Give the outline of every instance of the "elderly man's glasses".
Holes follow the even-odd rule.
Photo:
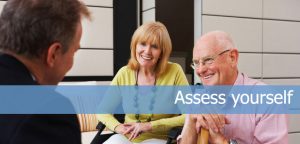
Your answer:
[[[204,58],[200,61],[201,60],[193,60],[192,64],[191,65],[192,68],[195,69],[199,68],[200,64],[202,64],[204,66],[208,66],[213,64],[218,56],[220,56],[225,53],[231,50],[228,49],[226,50],[225,50],[221,52],[220,53],[213,56],[209,56]]]

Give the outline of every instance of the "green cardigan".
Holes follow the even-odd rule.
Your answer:
[[[150,132],[143,133],[138,137],[133,140],[133,142],[141,142],[147,139],[153,138],[162,139],[166,139],[168,131],[172,128],[178,126],[183,126],[185,118],[184,115],[168,114],[154,114],[151,118],[152,131]],[[166,71],[164,74],[157,78],[156,85],[188,85],[188,82],[182,69],[180,65],[173,63],[169,62],[167,66]],[[136,72],[132,70],[126,66],[123,66],[118,72],[112,81],[111,85],[136,85],[136,77],[135,79]],[[98,114],[97,119],[106,125],[109,129],[113,131],[120,123],[114,118],[112,114]],[[125,123],[136,122],[135,114],[126,114],[125,119]],[[139,119],[143,122],[147,120],[152,114],[141,114]]]

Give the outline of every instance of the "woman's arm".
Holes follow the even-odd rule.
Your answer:
[[[111,114],[97,114],[96,116],[98,120],[104,124],[104,126],[105,124],[107,128],[113,131],[115,131],[115,129],[118,125],[122,124]]]
[[[150,122],[152,127],[152,132],[162,132],[169,131],[174,127],[179,126],[183,126],[185,118],[185,115],[177,115],[179,116],[175,116],[170,118],[162,118],[158,120],[152,121]]]

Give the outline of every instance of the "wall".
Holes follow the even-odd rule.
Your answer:
[[[192,53],[194,33],[194,0],[184,0],[186,1],[178,0],[141,0],[141,23],[145,23],[151,21],[158,21],[163,23],[167,28],[171,38],[172,44],[172,52],[169,61],[174,62],[180,64],[186,74],[187,79],[191,84],[192,80],[192,70],[189,66],[191,62],[190,56],[191,58]]]
[[[239,66],[241,71],[246,73],[250,76],[258,79],[262,78],[267,84],[300,84],[300,68],[295,66],[295,62],[300,61],[300,42],[298,39],[300,36],[300,17],[298,14],[300,10],[296,7],[300,5],[300,1],[296,0],[229,0],[225,1],[219,0],[202,0],[202,33],[217,29],[226,31],[231,34],[241,55]]]
[[[7,1],[0,1],[0,11],[2,12],[3,7],[6,2]]]
[[[114,68],[113,59],[113,54],[114,50],[113,43],[113,0],[84,0],[83,2],[87,5],[89,10],[91,11],[92,21],[84,19],[82,22],[83,28],[83,32],[81,42],[81,47],[77,53],[74,60],[74,64],[71,70],[67,74],[67,76],[112,76],[114,75],[113,68]],[[2,12],[2,8],[6,1],[0,1],[0,9]]]
[[[243,72],[256,79],[262,79],[266,84],[296,85],[300,85],[300,67],[296,66],[300,59],[300,43],[299,39],[300,35],[300,8],[299,10],[300,0],[225,0],[201,0],[194,0],[202,4],[201,9],[202,14],[199,19],[202,34],[214,30],[222,30],[228,32],[233,38],[240,53],[239,67],[241,72]],[[289,135],[290,143],[298,143],[300,135],[293,133],[300,130],[299,123],[300,115],[290,115],[289,130],[290,134]]]
[[[142,8],[141,6],[142,13],[141,11],[142,17],[142,23],[143,23],[151,21],[155,21],[155,0],[141,0]]]
[[[113,76],[113,53],[114,49],[113,44],[113,0],[84,0],[84,2],[88,7],[91,12],[92,16],[92,21],[87,21],[89,20],[84,19],[82,23],[83,25],[83,33],[81,41],[81,46],[80,50],[76,54],[73,68],[67,73],[67,76]]]

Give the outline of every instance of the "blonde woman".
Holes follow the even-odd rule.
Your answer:
[[[188,85],[188,82],[181,67],[175,63],[168,62],[169,57],[172,49],[171,39],[165,26],[159,22],[149,22],[139,27],[135,32],[132,38],[131,45],[131,57],[127,65],[120,69],[114,78],[111,84],[114,85],[126,85],[149,86],[176,85]],[[150,143],[154,144],[166,143],[167,134],[170,129],[177,126],[182,126],[184,123],[184,115],[168,114],[126,114],[124,124],[120,123],[110,114],[99,114],[97,116],[98,120],[105,124],[109,129],[117,133],[108,139],[104,144],[125,144],[138,143],[143,144]],[[157,102],[153,100],[149,106],[153,108]]]

